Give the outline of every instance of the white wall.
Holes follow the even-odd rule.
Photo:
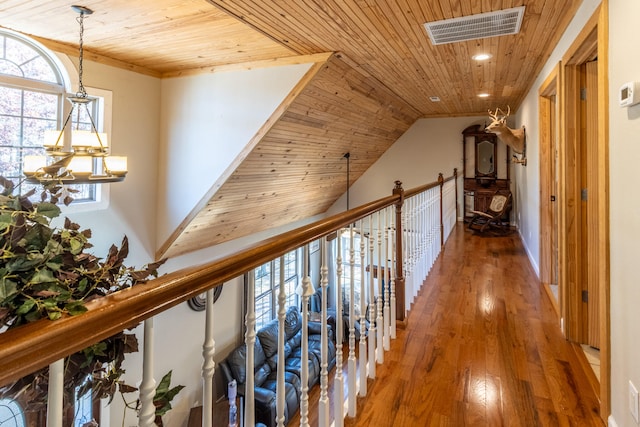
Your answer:
[[[210,189],[311,66],[311,63],[251,70],[225,72],[162,80],[161,121],[160,138],[161,144],[158,195],[158,247],[162,245]]]
[[[427,118],[418,120],[350,187],[350,207],[354,207],[392,194],[395,180],[401,180],[404,189],[410,189],[436,180],[441,171],[445,177],[451,176],[454,168],[458,168],[459,180],[459,205],[462,209],[462,166],[463,162],[462,131],[470,125],[484,123],[488,117],[474,117],[438,118]],[[337,213],[346,209],[346,193],[328,210],[329,215]]]
[[[640,81],[640,57],[637,46],[637,19],[640,15],[640,2],[632,0],[610,0],[609,81],[610,101],[609,105],[610,133],[609,145],[610,233],[611,291],[610,295],[611,339],[611,380],[612,414],[619,427],[637,426],[628,409],[628,383],[630,379],[640,390],[640,311],[637,306],[640,301],[640,286],[637,267],[639,262],[638,247],[640,240],[640,199],[635,192],[640,162],[640,105],[627,108],[619,108],[617,99],[619,87],[627,81]]]

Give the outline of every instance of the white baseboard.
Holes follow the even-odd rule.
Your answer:
[[[540,273],[538,265],[533,255],[529,249],[527,242],[524,238],[524,236],[523,236],[520,228],[518,228],[518,235],[519,235],[524,248],[531,265],[535,273],[537,278],[540,278]]]
[[[613,419],[613,415],[610,415],[608,418],[608,427],[618,427],[617,422],[616,424],[614,417]]]

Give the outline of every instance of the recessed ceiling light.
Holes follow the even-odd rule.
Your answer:
[[[485,98],[490,96],[490,94],[486,93],[480,93],[479,95],[478,93],[478,97]]]
[[[490,59],[492,56],[491,54],[485,53],[481,53],[472,56],[472,59],[478,61],[482,61]]]
[[[440,102],[440,98],[437,96],[430,96],[429,98],[431,102]]]

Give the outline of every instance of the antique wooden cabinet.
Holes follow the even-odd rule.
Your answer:
[[[485,132],[483,125],[477,124],[467,127],[463,132],[463,152],[464,194],[465,199],[464,208],[465,220],[471,210],[485,211],[491,202],[491,198],[497,190],[510,192],[510,180],[509,147],[498,140],[496,134]]]

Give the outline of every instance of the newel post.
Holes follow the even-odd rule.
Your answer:
[[[444,245],[444,235],[443,212],[443,194],[444,178],[442,173],[439,173],[438,178],[438,182],[440,190],[440,235],[441,247],[445,246]]]
[[[403,261],[403,242],[404,226],[402,220],[402,208],[404,200],[404,191],[401,181],[395,181],[395,188],[392,190],[394,195],[399,195],[400,197],[395,206],[396,216],[396,260],[395,258],[396,264],[395,270],[396,276],[395,280],[396,302],[396,319],[400,321],[405,321],[405,283]]]

